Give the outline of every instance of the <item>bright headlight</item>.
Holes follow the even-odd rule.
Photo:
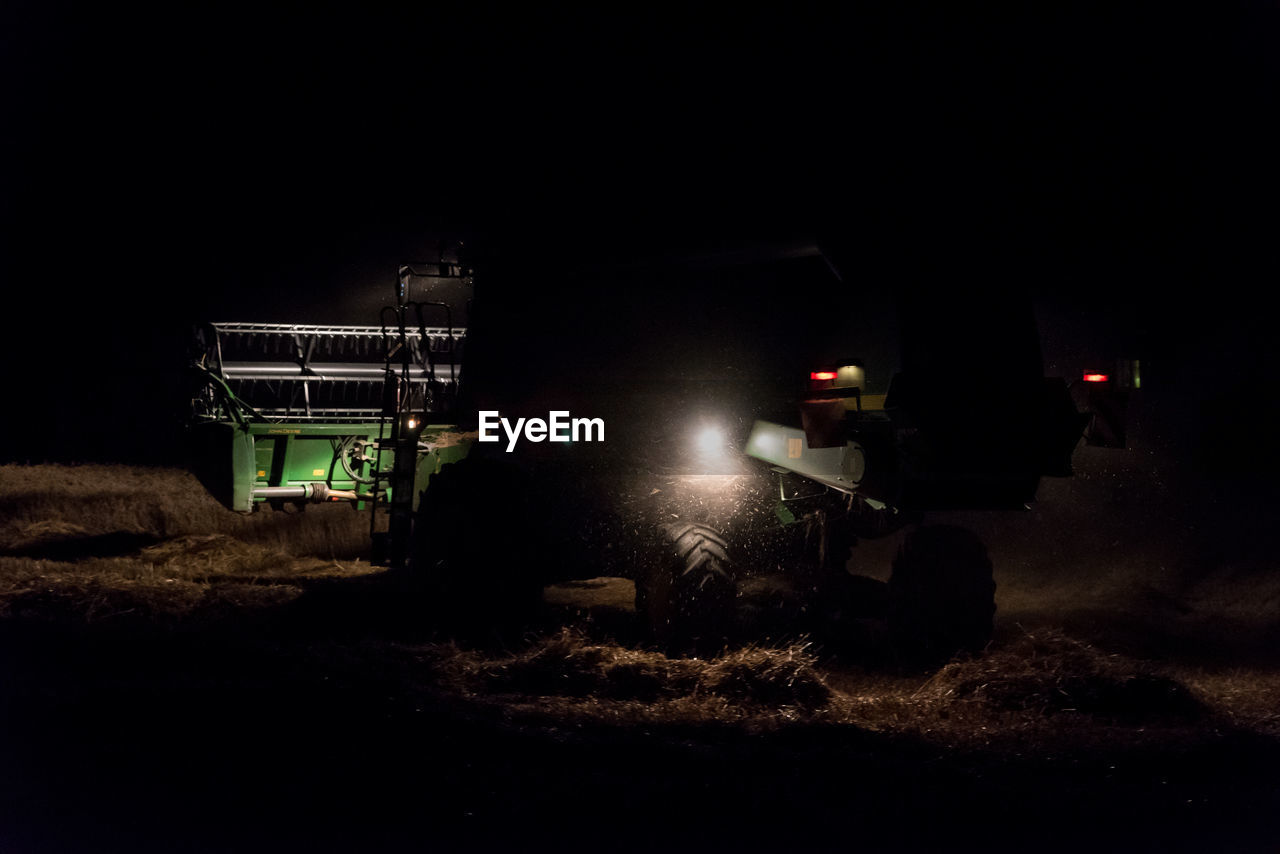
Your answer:
[[[695,439],[696,448],[702,456],[717,456],[723,453],[726,441],[723,430],[717,426],[709,425],[701,428],[697,433]]]

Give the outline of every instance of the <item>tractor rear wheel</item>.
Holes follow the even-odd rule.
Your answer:
[[[888,585],[888,628],[896,650],[903,662],[915,666],[936,666],[944,663],[958,653],[981,651],[991,639],[995,611],[993,570],[986,548],[976,535],[966,529],[943,525],[920,526],[908,534],[896,558]]]
[[[657,643],[670,651],[707,653],[717,651],[731,632],[734,620],[737,592],[728,545],[720,535],[708,526],[694,523],[662,525],[657,558],[636,581],[636,610],[643,625]]]

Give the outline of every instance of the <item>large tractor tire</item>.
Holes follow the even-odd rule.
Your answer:
[[[894,563],[888,586],[888,628],[897,654],[906,665],[927,667],[941,665],[960,652],[980,652],[991,640],[995,610],[993,569],[985,546],[972,532],[953,526],[929,525],[920,527],[908,534]]]
[[[421,496],[414,527],[414,568],[419,572],[430,598],[429,609],[440,627],[457,636],[477,639],[506,638],[526,627],[540,607],[542,587],[541,557],[532,509],[532,494],[526,475],[514,467],[484,458],[468,458],[441,466]]]
[[[643,625],[658,645],[671,652],[711,653],[718,650],[732,631],[736,606],[737,588],[728,546],[725,540],[711,528],[694,522],[661,526],[658,560],[653,561],[636,581],[636,610]]]

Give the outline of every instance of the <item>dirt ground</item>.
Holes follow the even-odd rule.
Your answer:
[[[1046,483],[1033,510],[1011,515],[952,514],[988,542],[998,581],[996,638],[985,654],[926,673],[894,667],[872,622],[854,651],[833,652],[801,636],[764,638],[704,659],[669,658],[641,643],[625,578],[604,577],[548,587],[541,623],[523,640],[466,646],[433,633],[400,583],[360,559],[366,523],[339,506],[241,518],[224,513],[181,472],[117,467],[0,467],[0,851],[94,851],[741,850],[930,850],[1272,851],[1280,844],[1280,584],[1266,512],[1158,480],[1151,467],[1084,453],[1077,478]],[[884,579],[898,539],[860,543],[850,569]],[[730,494],[703,483],[712,504]]]

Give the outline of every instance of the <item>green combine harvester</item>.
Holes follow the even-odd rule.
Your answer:
[[[395,305],[384,308],[376,327],[214,322],[196,330],[191,363],[198,380],[191,426],[197,475],[226,507],[245,514],[264,504],[344,502],[369,511],[373,561],[423,579],[424,603],[447,621],[519,619],[539,598],[552,572],[622,575],[635,581],[638,622],[662,644],[713,646],[734,631],[758,573],[783,569],[798,600],[796,631],[824,632],[817,615],[880,614],[904,655],[936,662],[989,641],[995,607],[993,570],[984,545],[967,530],[922,522],[924,516],[955,509],[1020,510],[1034,499],[1041,476],[1070,476],[1072,455],[1083,433],[1093,444],[1123,444],[1123,400],[1133,383],[1112,383],[1108,375],[1086,372],[1086,408],[1063,379],[1045,377],[1034,318],[1027,300],[957,289],[930,300],[899,301],[900,355],[890,376],[868,378],[862,359],[837,357],[810,370],[783,414],[757,418],[742,450],[760,462],[746,478],[681,487],[681,478],[699,474],[673,444],[684,431],[655,415],[657,397],[617,407],[608,453],[541,442],[522,454],[479,439],[474,402],[463,395],[468,329],[454,320],[469,312],[472,270],[454,256],[434,263],[399,267]],[[907,531],[888,585],[847,572],[851,547],[859,540]],[[528,356],[527,335],[486,338],[488,364],[508,365]],[[712,518],[709,506],[750,506],[773,472],[778,479],[767,509]],[[616,397],[637,391],[621,380],[607,390]],[[697,407],[720,389],[707,387]]]
[[[207,323],[195,329],[191,362],[197,381],[189,428],[196,473],[209,491],[231,510],[249,514],[261,503],[347,502],[370,510],[375,562],[401,568],[407,563],[413,513],[421,490],[442,465],[465,458],[474,435],[457,430],[457,409],[467,328],[453,325],[455,307],[439,300],[410,300],[411,283],[450,280],[469,288],[471,272],[455,260],[399,269],[396,306],[385,308],[380,326],[359,326],[255,323]]]

